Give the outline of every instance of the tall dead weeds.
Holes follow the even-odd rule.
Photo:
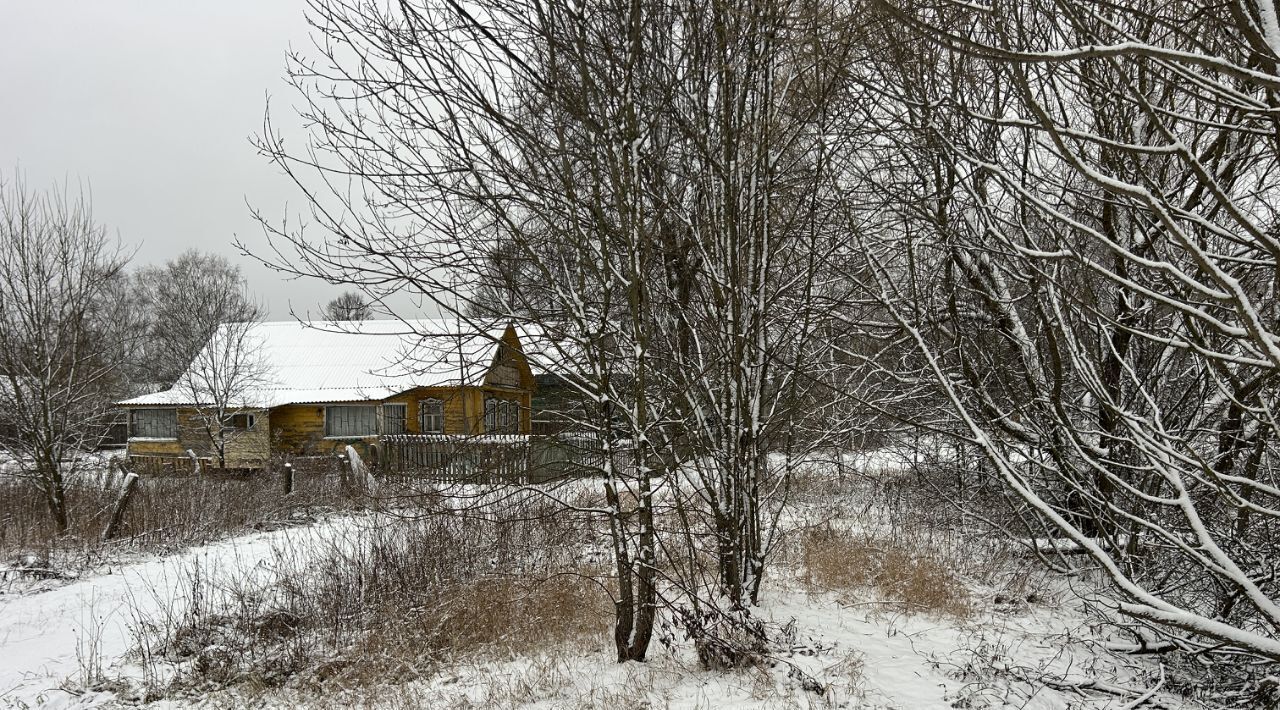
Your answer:
[[[810,592],[836,592],[845,594],[872,591],[878,598],[861,602],[884,605],[887,610],[914,613],[920,612],[964,618],[974,610],[972,600],[966,583],[953,571],[954,565],[937,550],[909,537],[878,537],[829,525],[804,531],[801,543],[802,572],[799,578]]]
[[[612,610],[598,570],[580,560],[582,531],[555,510],[530,505],[485,518],[466,517],[447,510],[416,511],[415,517],[378,516],[375,523],[346,529],[304,549],[278,549],[261,566],[274,572],[261,579],[212,580],[197,572],[187,580],[188,611],[169,622],[137,629],[137,646],[161,649],[150,657],[159,665],[148,677],[172,679],[159,692],[178,696],[224,686],[298,687],[318,691],[417,680],[435,673],[443,664],[472,656],[518,656],[566,646],[599,647],[607,637]]]

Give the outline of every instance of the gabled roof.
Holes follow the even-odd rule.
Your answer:
[[[287,404],[342,402],[380,400],[415,387],[472,385],[480,383],[494,361],[507,326],[503,323],[478,329],[459,319],[437,319],[299,323],[295,321],[252,324],[244,338],[249,350],[257,354],[261,374],[233,404],[237,406],[270,408]],[[177,386],[173,389],[124,400],[121,405],[135,406],[194,405],[192,387]],[[216,334],[196,362],[200,362],[220,336]]]

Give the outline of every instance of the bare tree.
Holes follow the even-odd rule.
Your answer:
[[[228,447],[241,437],[256,435],[256,416],[262,405],[259,397],[263,388],[270,383],[270,370],[260,351],[262,341],[255,333],[256,321],[223,323],[216,329],[173,386],[193,406],[190,423],[179,422],[195,430],[209,446],[220,467],[226,467]]]
[[[325,307],[324,314],[326,319],[333,321],[354,321],[367,320],[373,316],[373,310],[371,305],[362,294],[352,291],[345,291],[340,296],[328,302]]]
[[[311,19],[325,43],[323,67],[296,57],[293,79],[309,103],[304,112],[317,129],[314,148],[337,162],[304,175],[317,162],[268,138],[262,147],[309,192],[313,217],[328,233],[320,238],[264,221],[280,267],[373,290],[405,289],[451,312],[512,320],[546,339],[532,344],[547,366],[562,371],[577,403],[574,428],[595,433],[608,507],[602,510],[612,533],[618,585],[616,639],[619,660],[644,659],[658,603],[659,554],[681,562],[687,576],[666,582],[709,607],[743,609],[754,603],[786,484],[786,465],[770,468],[768,454],[798,440],[792,423],[813,377],[801,377],[818,346],[812,319],[813,268],[834,239],[817,220],[824,191],[822,122],[831,115],[842,55],[823,51],[831,18],[816,2],[640,3],[584,8],[569,2],[490,4],[480,18],[452,3],[337,3],[311,2]],[[659,485],[674,488],[691,535],[659,539],[654,491]],[[712,581],[700,581],[702,554],[717,561]],[[337,175],[356,176],[356,185],[338,184]]]
[[[655,486],[682,483],[690,509],[711,516],[720,590],[735,605],[749,605],[766,547],[760,493],[786,485],[767,476],[768,452],[797,431],[796,404],[851,385],[866,389],[849,398],[977,450],[1022,507],[1028,537],[1066,537],[1109,574],[1129,619],[1178,634],[1177,643],[1213,655],[1217,648],[1280,659],[1273,549],[1280,512],[1274,457],[1277,287],[1279,23],[1273,2],[1238,2],[1215,14],[1197,4],[1156,2],[894,3],[493,3],[474,13],[454,3],[339,3],[316,0],[310,5],[325,55],[322,66],[297,60],[294,75],[317,133],[313,152],[292,154],[269,138],[262,147],[305,188],[324,237],[266,223],[287,268],[371,290],[406,289],[448,311],[509,318],[558,334],[542,352],[563,363],[580,398],[582,426],[599,432],[608,508],[619,581],[618,658],[643,658],[652,621],[660,548],[672,560],[702,543],[664,540],[655,527]],[[844,339],[824,350],[818,334]]]
[[[34,194],[19,178],[0,182],[0,376],[4,379],[0,391],[0,444],[15,455],[22,473],[42,490],[51,516],[60,531],[69,526],[66,493],[67,479],[76,473],[79,453],[96,447],[110,422],[110,405],[121,393],[120,358],[137,331],[120,303],[111,297],[129,259],[101,226],[94,223],[88,201],[62,190]]]
[[[1142,644],[1149,629],[1172,636],[1176,645],[1243,671],[1239,654],[1280,661],[1280,589],[1272,572],[1280,508],[1276,460],[1277,266],[1280,255],[1280,131],[1274,118],[1280,107],[1280,19],[1272,2],[1232,3],[1222,12],[1206,12],[1197,4],[1131,1],[1103,7],[1084,2],[916,5],[884,3],[871,65],[879,67],[884,102],[866,114],[902,128],[881,143],[887,152],[847,165],[885,199],[849,207],[866,217],[857,233],[858,279],[888,316],[884,329],[915,352],[900,377],[931,381],[954,417],[933,426],[982,451],[993,472],[1020,501],[1030,537],[1065,537],[1105,571]]]
[[[239,269],[222,256],[190,250],[161,266],[147,266],[135,273],[134,282],[149,314],[143,358],[150,382],[167,386],[174,384],[222,324],[259,320],[262,310],[250,293]]]
[[[347,66],[346,45],[327,46],[326,71],[337,71],[354,98],[372,89],[382,102],[375,121],[366,121],[358,102],[307,90],[315,70],[299,59],[294,77],[322,121],[316,139],[320,145],[336,145],[347,128],[354,125],[378,159],[359,167],[367,202],[346,207],[361,218],[343,218],[326,211],[327,201],[314,200],[313,212],[332,235],[314,244],[303,234],[264,223],[279,252],[288,244],[294,257],[280,266],[333,280],[335,272],[361,288],[402,288],[429,300],[447,312],[476,313],[477,287],[492,271],[491,248],[506,234],[519,244],[507,251],[521,259],[532,249],[544,255],[527,266],[555,297],[544,301],[556,311],[539,310],[537,319],[524,318],[508,297],[486,304],[485,314],[555,330],[561,337],[530,344],[541,353],[544,365],[560,366],[583,397],[582,427],[593,432],[608,506],[582,512],[606,516],[611,534],[617,588],[614,638],[619,661],[644,659],[653,632],[658,599],[653,490],[658,458],[650,431],[655,418],[645,393],[651,353],[646,348],[649,309],[644,278],[653,258],[644,244],[643,198],[632,182],[635,173],[623,134],[601,142],[593,154],[579,127],[560,137],[579,151],[581,170],[599,175],[595,189],[609,192],[609,206],[577,199],[563,190],[568,173],[539,171],[560,166],[554,125],[566,121],[562,101],[543,104],[535,97],[543,68],[540,59],[514,49],[490,32],[490,21],[503,27],[502,34],[531,32],[565,41],[574,24],[565,6],[549,7],[550,16],[534,17],[515,5],[493,6],[491,20],[481,23],[455,7],[402,5],[388,13],[375,3],[314,3],[310,15],[317,27],[338,28],[367,56]],[[263,147],[302,184],[301,166],[275,141]],[[432,106],[442,111],[409,133],[392,128],[409,119]],[[339,160],[361,162],[365,148],[333,153]],[[459,133],[446,139],[432,128],[454,123]],[[403,232],[394,227],[400,222],[418,222],[422,228]],[[629,31],[655,33],[656,27],[645,22]],[[466,167],[437,170],[436,159]],[[498,191],[516,197],[508,204],[492,198]],[[633,106],[627,133],[639,131]],[[581,87],[566,99],[584,98],[590,89]],[[440,139],[438,154],[423,143]],[[618,97],[619,84],[612,84],[608,101]],[[383,75],[388,66],[399,66],[392,76]],[[400,151],[393,146],[410,144],[418,148]]]

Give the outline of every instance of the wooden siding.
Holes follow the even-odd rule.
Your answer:
[[[277,407],[271,410],[271,439],[276,450],[293,455],[312,455],[332,452],[337,444],[336,440],[325,441],[324,436],[324,404],[301,404]]]
[[[184,450],[178,440],[154,440],[130,439],[127,444],[127,452],[129,456],[183,456]]]
[[[526,357],[523,353],[514,328],[508,327],[504,334],[502,341],[494,360],[484,380],[484,386],[505,387],[511,389],[534,391],[537,385]]]
[[[204,427],[197,410],[189,407],[178,407],[177,412],[178,436],[177,440],[129,439],[126,450],[130,457],[185,457],[188,450],[195,452],[198,457],[212,460],[216,459],[214,444]],[[248,431],[239,431],[228,434],[226,449],[227,467],[249,467],[262,465],[270,457],[270,414],[265,411],[243,410],[256,416],[255,429]]]
[[[490,397],[518,402],[520,415],[517,433],[526,434],[531,432],[531,413],[532,397],[537,388],[537,383],[522,349],[514,328],[508,327],[504,333],[498,352],[484,380],[484,386],[476,409],[478,418],[475,433],[486,433],[484,426],[484,400]]]
[[[502,400],[513,401],[519,405],[519,421],[517,433],[522,434],[528,434],[531,430],[531,393],[527,391],[516,391],[504,388],[485,387],[482,391],[482,395],[480,400],[478,428],[477,433],[492,433],[484,430],[484,421],[483,400],[491,397]]]
[[[426,399],[440,399],[444,404],[445,434],[478,434],[476,417],[477,413],[472,388],[461,389],[454,387],[424,387],[414,389],[388,398],[385,403],[406,405],[406,433],[421,433],[419,429],[419,401]]]
[[[521,406],[520,433],[528,433],[530,425],[529,412],[531,393],[502,387],[424,387],[410,390],[380,401],[353,403],[332,403],[339,406],[346,404],[403,404],[406,411],[405,434],[421,434],[419,427],[419,401],[427,399],[440,399],[444,406],[445,434],[479,435],[484,433],[484,399],[491,396],[518,402]],[[278,407],[272,410],[270,438],[275,451],[292,455],[317,455],[339,453],[348,445],[354,445],[362,455],[367,455],[368,446],[377,441],[378,435],[356,438],[325,438],[324,431],[325,404],[304,404]]]

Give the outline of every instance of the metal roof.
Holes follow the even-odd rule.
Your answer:
[[[494,361],[506,324],[477,328],[461,319],[436,319],[298,323],[294,321],[251,324],[241,341],[258,374],[229,405],[267,408],[290,404],[380,400],[415,387],[479,384]],[[217,399],[188,384],[122,401],[120,405],[147,406],[209,404]],[[208,379],[191,375],[199,362],[207,359],[234,325],[225,325],[216,333],[179,383]]]

